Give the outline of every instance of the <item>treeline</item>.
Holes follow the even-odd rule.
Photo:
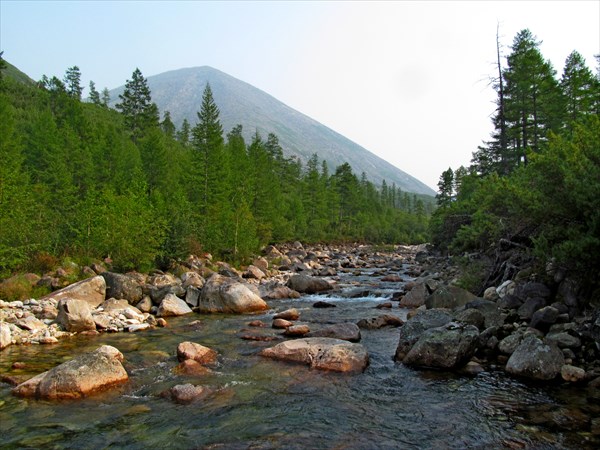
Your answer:
[[[516,34],[507,58],[502,58],[498,41],[497,76],[493,81],[497,96],[491,139],[475,151],[470,166],[447,170],[440,177],[437,209],[431,220],[432,241],[440,248],[453,252],[496,249],[502,244],[506,248],[517,248],[536,256],[542,270],[551,267],[563,274],[578,277],[592,287],[597,286],[600,274],[600,64],[595,75],[586,65],[584,58],[576,50],[568,56],[560,77],[540,52],[540,44],[528,29]]]
[[[68,69],[63,79],[45,77],[34,87],[3,76],[0,87],[0,274],[22,269],[43,257],[70,257],[81,260],[110,258],[117,269],[142,269],[178,257],[205,252],[239,263],[269,243],[296,240],[309,242],[347,240],[380,243],[411,243],[425,241],[429,217],[434,205],[425,197],[403,192],[394,185],[377,187],[363,175],[358,177],[346,163],[331,171],[315,154],[304,166],[297,158],[286,158],[276,136],[255,134],[251,142],[245,142],[240,125],[224,134],[210,86],[206,85],[196,124],[185,123],[177,130],[167,111],[161,119],[144,77],[136,68],[114,110],[109,108],[108,90],[99,93],[91,82],[89,99],[82,100],[81,74],[76,66]]]

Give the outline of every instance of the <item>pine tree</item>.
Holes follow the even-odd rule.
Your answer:
[[[102,95],[101,102],[102,106],[107,107],[109,107],[108,106],[110,102],[110,94],[108,88],[105,87],[102,91]]]
[[[591,114],[595,114],[594,107],[594,103],[600,94],[596,81],[592,72],[586,65],[585,60],[581,54],[574,50],[566,60],[562,76],[560,82],[560,86],[565,98],[565,104],[567,119],[570,123],[568,126],[572,132],[573,123]]]
[[[83,89],[80,84],[81,80],[81,74],[80,69],[76,66],[67,69],[64,80],[66,87],[66,91],[68,95],[77,100],[81,100]]]
[[[94,81],[90,81],[89,86],[90,93],[89,94],[89,101],[97,105],[101,105],[100,95],[96,89]]]
[[[185,119],[184,117],[180,130],[178,130],[176,134],[176,138],[179,142],[185,146],[189,145],[191,133],[191,127],[186,117]]]
[[[174,139],[175,137],[176,128],[171,119],[171,116],[169,111],[165,111],[163,116],[163,120],[160,124],[162,130],[169,138]]]
[[[138,67],[132,74],[132,79],[126,82],[123,94],[118,95],[121,102],[115,105],[116,109],[120,110],[124,116],[125,124],[131,133],[133,140],[136,141],[140,139],[146,130],[159,124],[159,115],[157,105],[151,101],[151,93],[146,81]]]
[[[439,207],[444,207],[449,206],[452,200],[453,195],[454,183],[454,174],[453,169],[449,168],[441,174],[440,179],[438,183],[438,193],[436,196],[437,202]]]

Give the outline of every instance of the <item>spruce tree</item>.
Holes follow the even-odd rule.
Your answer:
[[[81,96],[84,89],[81,86],[81,74],[80,69],[76,66],[67,69],[65,76],[64,81],[68,95],[77,100],[81,100]]]
[[[120,110],[124,116],[125,124],[131,133],[133,140],[135,141],[139,140],[147,129],[158,125],[159,121],[158,107],[152,102],[151,93],[146,80],[139,69],[140,68],[136,68],[132,75],[132,79],[126,82],[123,94],[119,94],[120,103],[115,105],[116,109]]]
[[[97,105],[101,105],[100,95],[96,89],[94,81],[90,81],[89,86],[90,93],[89,94],[89,101]]]

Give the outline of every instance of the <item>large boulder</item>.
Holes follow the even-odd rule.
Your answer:
[[[198,310],[204,313],[247,313],[268,310],[268,304],[253,292],[244,284],[232,278],[216,274],[208,279],[201,293]]]
[[[361,344],[353,343],[338,339],[314,337],[315,338],[305,338],[282,342],[273,347],[265,349],[259,353],[261,356],[279,360],[301,363],[316,369],[343,372],[363,372],[368,365],[369,360],[367,351]]]
[[[461,326],[455,323],[450,323],[441,327],[425,330],[418,340],[406,355],[402,362],[406,365],[417,367],[445,369],[454,369],[459,368],[466,364],[475,353],[477,346],[479,331],[475,326],[471,325]]]
[[[426,298],[425,303],[427,309],[442,308],[454,309],[465,305],[475,299],[475,295],[468,291],[459,287],[453,286],[440,286],[430,295]]]
[[[290,277],[287,283],[288,287],[300,293],[312,294],[327,291],[333,289],[333,287],[330,283],[323,279],[301,274],[297,274]]]
[[[157,312],[157,316],[159,317],[178,316],[188,314],[193,312],[186,302],[173,294],[167,294],[161,302],[158,308]]]
[[[452,316],[443,310],[433,309],[420,311],[402,326],[400,330],[399,342],[394,357],[395,361],[402,361],[411,348],[419,339],[425,330],[443,326],[452,321]]]
[[[95,308],[104,302],[106,294],[106,284],[105,279],[101,276],[96,276],[79,281],[43,297],[43,300],[48,299],[53,299],[57,301],[61,299],[66,298],[81,300],[87,302],[91,308]]]
[[[426,299],[430,294],[430,293],[424,281],[415,285],[401,300],[399,304],[400,307],[411,308],[417,308],[425,304]]]
[[[105,272],[101,274],[106,283],[106,298],[126,299],[130,304],[135,305],[143,298],[142,288],[139,282],[132,277],[127,275],[110,272]]]
[[[77,399],[128,381],[128,376],[122,364],[123,356],[119,350],[112,346],[104,345],[92,352],[81,354],[73,359],[36,376],[14,388],[13,393],[18,396],[52,400],[59,399]]]
[[[507,363],[506,367],[506,371],[514,375],[525,377],[537,380],[553,380],[560,372],[562,367],[565,363],[562,351],[554,343],[545,343],[534,335],[527,335],[512,354]]]
[[[325,337],[338,339],[353,342],[359,342],[361,339],[361,334],[360,329],[355,323],[341,323],[330,325],[319,330],[313,331],[305,335],[308,337]]]
[[[57,306],[58,308],[57,322],[67,331],[72,332],[91,331],[96,330],[96,325],[91,312],[90,306],[86,301],[76,299],[64,298],[59,301]]]

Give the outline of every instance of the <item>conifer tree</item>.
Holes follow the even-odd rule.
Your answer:
[[[159,121],[159,115],[157,105],[151,101],[151,93],[146,81],[138,67],[132,74],[132,79],[126,82],[123,94],[119,94],[120,103],[115,105],[116,109],[120,110],[123,114],[126,126],[131,133],[133,140],[136,141],[141,138],[147,129],[158,125]]]
[[[566,60],[560,83],[565,99],[565,106],[569,130],[572,130],[573,123],[584,117],[594,114],[594,104],[600,95],[600,90],[592,72],[585,64],[585,60],[581,54],[574,50]]]
[[[94,81],[90,81],[89,86],[89,92],[90,90],[89,97],[89,101],[97,105],[101,105],[100,95],[96,89]]]
[[[80,70],[77,65],[67,69],[65,76],[64,81],[68,95],[77,100],[81,100],[81,96],[84,89],[81,86],[81,74]]]

